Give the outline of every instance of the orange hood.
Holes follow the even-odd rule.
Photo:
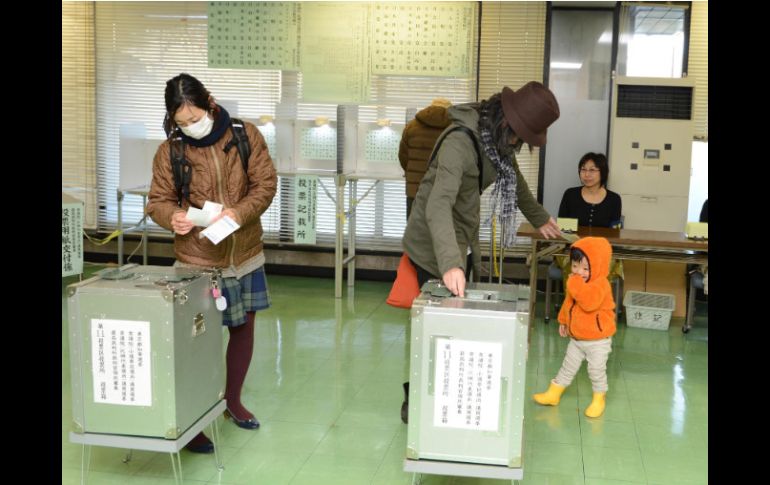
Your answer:
[[[607,239],[600,237],[584,237],[573,243],[572,247],[582,250],[586,255],[588,259],[590,271],[590,275],[587,283],[601,279],[606,279],[609,274],[609,268],[612,255],[612,248]]]

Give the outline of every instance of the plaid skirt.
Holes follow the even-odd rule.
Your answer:
[[[221,287],[222,293],[227,302],[227,308],[222,312],[223,320],[223,325],[230,327],[236,327],[246,323],[246,313],[266,309],[271,305],[263,266],[244,276],[240,280],[234,277],[222,278]]]

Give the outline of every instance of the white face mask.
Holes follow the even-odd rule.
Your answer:
[[[198,121],[192,124],[185,127],[180,127],[181,131],[186,135],[192,138],[197,139],[201,139],[209,134],[212,130],[214,124],[212,119],[207,114]]]

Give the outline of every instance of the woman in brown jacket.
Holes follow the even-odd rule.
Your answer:
[[[238,149],[232,149],[233,127],[228,111],[218,105],[200,81],[188,74],[181,74],[167,81],[165,92],[166,117],[163,124],[169,138],[159,146],[153,161],[153,174],[147,213],[157,224],[175,233],[174,246],[177,266],[221,269],[222,273],[221,291],[227,303],[222,322],[227,326],[230,334],[226,355],[226,413],[240,428],[257,429],[260,423],[241,403],[241,391],[252,356],[255,312],[270,306],[266,282],[260,217],[269,207],[276,192],[277,176],[263,136],[252,123],[243,122],[251,153],[244,169]],[[197,227],[186,215],[190,207],[201,208],[207,200],[222,205],[223,209],[217,219],[227,216],[240,225],[239,229],[217,244],[199,235],[203,227]],[[186,169],[189,190],[178,191],[173,176],[170,149],[172,143],[177,144],[182,140],[183,157],[189,165]],[[186,446],[191,452],[213,453],[213,444],[201,433]]]

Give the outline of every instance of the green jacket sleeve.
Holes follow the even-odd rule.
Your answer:
[[[435,181],[426,205],[426,221],[430,231],[439,270],[442,275],[451,268],[465,268],[465,258],[460,254],[453,219],[453,210],[462,181],[466,152],[461,149],[462,143],[460,137],[468,137],[461,133],[452,133],[447,136],[436,156],[437,170]]]
[[[543,206],[537,202],[536,198],[532,194],[525,179],[520,170],[517,162],[514,158],[513,163],[517,179],[517,186],[516,190],[517,202],[519,208],[527,219],[536,229],[549,221],[550,216]]]

